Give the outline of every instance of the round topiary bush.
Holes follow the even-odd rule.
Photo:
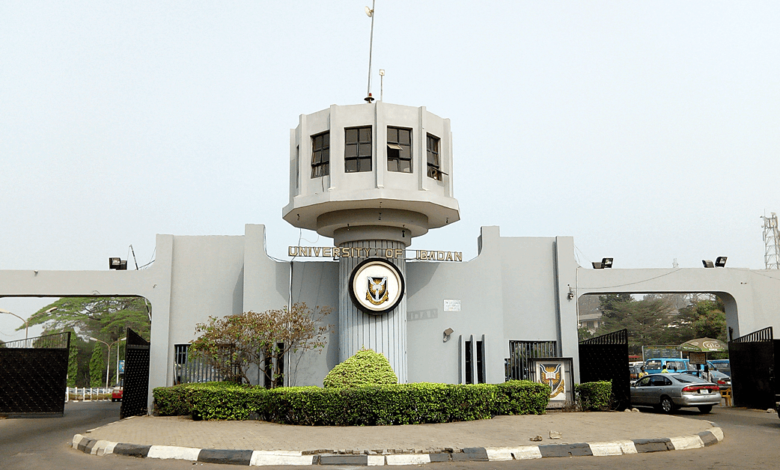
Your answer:
[[[323,384],[325,388],[343,388],[370,385],[398,384],[398,380],[388,360],[384,355],[369,349],[362,349],[350,358],[334,367],[325,378]]]

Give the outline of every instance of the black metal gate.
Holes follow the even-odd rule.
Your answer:
[[[780,358],[780,340],[774,340],[772,326],[732,340],[728,343],[734,405],[758,409],[767,409],[775,407],[776,397],[780,391],[775,376]]]
[[[628,330],[624,329],[580,342],[579,347],[580,373],[580,383],[599,381],[612,381],[613,406],[620,411],[630,406],[630,374],[628,364]]]
[[[507,380],[532,380],[531,359],[538,358],[557,357],[556,345],[556,341],[509,341],[510,356],[505,363]]]
[[[0,347],[0,416],[16,417],[63,416],[66,393],[70,339],[70,332],[8,342]]]
[[[134,331],[128,328],[127,333],[124,386],[122,402],[120,413],[120,418],[147,414],[148,387],[149,379],[150,344]]]

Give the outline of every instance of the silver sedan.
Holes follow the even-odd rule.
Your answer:
[[[697,407],[703,413],[709,413],[714,405],[720,404],[721,398],[718,385],[706,381],[697,377],[686,374],[654,374],[643,377],[631,386],[631,406],[653,406],[657,409],[666,413],[670,413],[681,407]]]

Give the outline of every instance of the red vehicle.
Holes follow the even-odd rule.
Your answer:
[[[123,393],[123,387],[121,386],[114,386],[112,390],[112,396],[111,401],[113,402],[122,401]]]

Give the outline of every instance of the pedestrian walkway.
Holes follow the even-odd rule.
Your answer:
[[[618,455],[630,453],[698,448],[717,443],[723,438],[721,430],[711,422],[675,416],[635,412],[558,413],[544,415],[500,416],[493,419],[465,422],[397,426],[319,427],[283,425],[257,421],[194,421],[187,417],[137,417],[123,420],[74,436],[73,445],[83,451],[98,455],[113,453],[143,457],[172,458],[220,463],[269,464],[358,464],[368,465],[415,464],[446,460],[504,460],[576,455]]]

